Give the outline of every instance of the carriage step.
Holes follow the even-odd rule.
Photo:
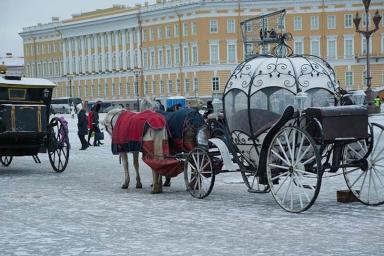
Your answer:
[[[40,164],[41,162],[38,156],[39,155],[34,155],[32,156],[35,162],[36,163]]]

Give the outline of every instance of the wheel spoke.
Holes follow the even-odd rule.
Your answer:
[[[289,139],[287,133],[287,131],[284,131],[284,135],[286,142],[287,148],[288,146],[288,151],[290,155],[291,162],[293,162],[294,158],[293,159],[293,154],[290,144]]]
[[[314,160],[315,159],[315,155],[314,155],[308,159],[304,162],[302,164],[304,165]]]
[[[300,184],[300,187],[303,193],[307,199],[309,203],[311,201],[308,195],[304,189],[302,181],[302,178],[299,174],[298,176],[295,172],[294,176],[295,174],[298,178],[298,184]]]
[[[289,191],[292,184],[292,178],[293,177],[287,176],[291,178],[290,179],[287,190],[285,192],[282,202],[282,204],[284,204],[286,197]]]
[[[272,149],[271,148],[271,152],[281,160],[288,165],[291,165],[277,153]]]
[[[279,174],[279,175],[272,178],[271,180],[273,181],[283,176],[284,176],[290,172],[288,171],[286,172],[285,172],[281,174]]]
[[[352,183],[350,187],[353,188],[351,187],[355,187],[354,186],[359,179],[364,175],[364,174],[363,170],[356,180]]]
[[[299,158],[294,162],[294,166],[295,165],[302,160],[302,159],[307,153],[310,147],[309,145],[300,156],[301,157],[297,157]]]
[[[285,166],[278,165],[270,163],[269,166],[282,169],[287,170],[289,170],[289,167]]]
[[[285,162],[289,165],[290,165],[289,163],[290,161],[288,157],[285,152],[285,150],[282,145],[278,137],[276,139],[281,150],[281,151],[283,154],[286,160]]]
[[[285,179],[281,182],[283,183],[279,184],[279,186],[275,192],[275,194],[277,194],[287,180],[289,176],[288,174],[286,177],[285,175]]]

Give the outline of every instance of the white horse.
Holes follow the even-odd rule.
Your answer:
[[[158,131],[149,128],[144,136],[143,140],[148,139],[153,139],[155,152],[153,153],[156,155],[161,155],[162,145],[162,140],[165,132],[166,135],[166,129]],[[107,132],[112,136],[112,131],[115,126],[119,116],[123,111],[122,109],[114,109],[109,111],[103,121],[103,125],[105,126]],[[120,152],[119,155],[123,163],[125,177],[124,178],[124,182],[121,187],[123,189],[127,189],[129,186],[130,180],[128,158],[127,152]],[[139,152],[132,152],[133,156],[133,164],[135,169],[136,175],[136,188],[142,188],[141,178],[139,172]],[[162,181],[161,176],[152,170],[153,178],[153,184],[151,193],[162,193]],[[154,109],[154,106],[150,100],[144,99],[141,104],[141,111],[150,109]]]

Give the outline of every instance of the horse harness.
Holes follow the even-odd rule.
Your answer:
[[[108,129],[107,125],[106,127],[105,127],[108,133],[110,133],[112,136],[113,130],[113,121],[116,116],[121,114],[121,113],[125,111],[126,110],[122,110],[120,111],[115,113],[112,117],[110,121],[110,126],[112,130],[109,132]]]

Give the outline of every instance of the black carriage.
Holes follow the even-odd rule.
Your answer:
[[[9,166],[15,156],[32,156],[36,163],[41,163],[37,153],[44,153],[48,152],[49,159],[53,169],[57,172],[63,172],[68,164],[69,150],[68,130],[66,121],[62,118],[53,117],[50,121],[52,91],[56,84],[44,79],[30,78],[24,78],[17,76],[2,76],[0,79],[0,161],[2,166]]]
[[[290,212],[301,212],[310,208],[319,194],[322,178],[342,174],[350,190],[360,202],[369,205],[379,205],[384,203],[384,146],[381,140],[383,135],[384,127],[379,124],[369,122],[367,110],[364,106],[342,106],[344,94],[337,83],[334,70],[327,62],[317,56],[295,55],[285,42],[292,35],[285,33],[276,33],[273,39],[267,38],[274,46],[271,54],[250,54],[246,61],[237,66],[226,84],[223,97],[225,126],[222,135],[217,138],[210,139],[210,145],[207,149],[197,148],[185,166],[185,171],[187,186],[194,196],[203,198],[211,192],[216,174],[225,171],[240,171],[250,192],[271,192],[277,203],[284,209]],[[243,31],[253,31],[248,27],[262,26],[261,31],[271,31],[266,20],[272,16],[266,15],[242,23]],[[265,39],[244,37],[245,44],[251,43],[253,47],[264,47]],[[275,13],[279,16],[284,11]]]

